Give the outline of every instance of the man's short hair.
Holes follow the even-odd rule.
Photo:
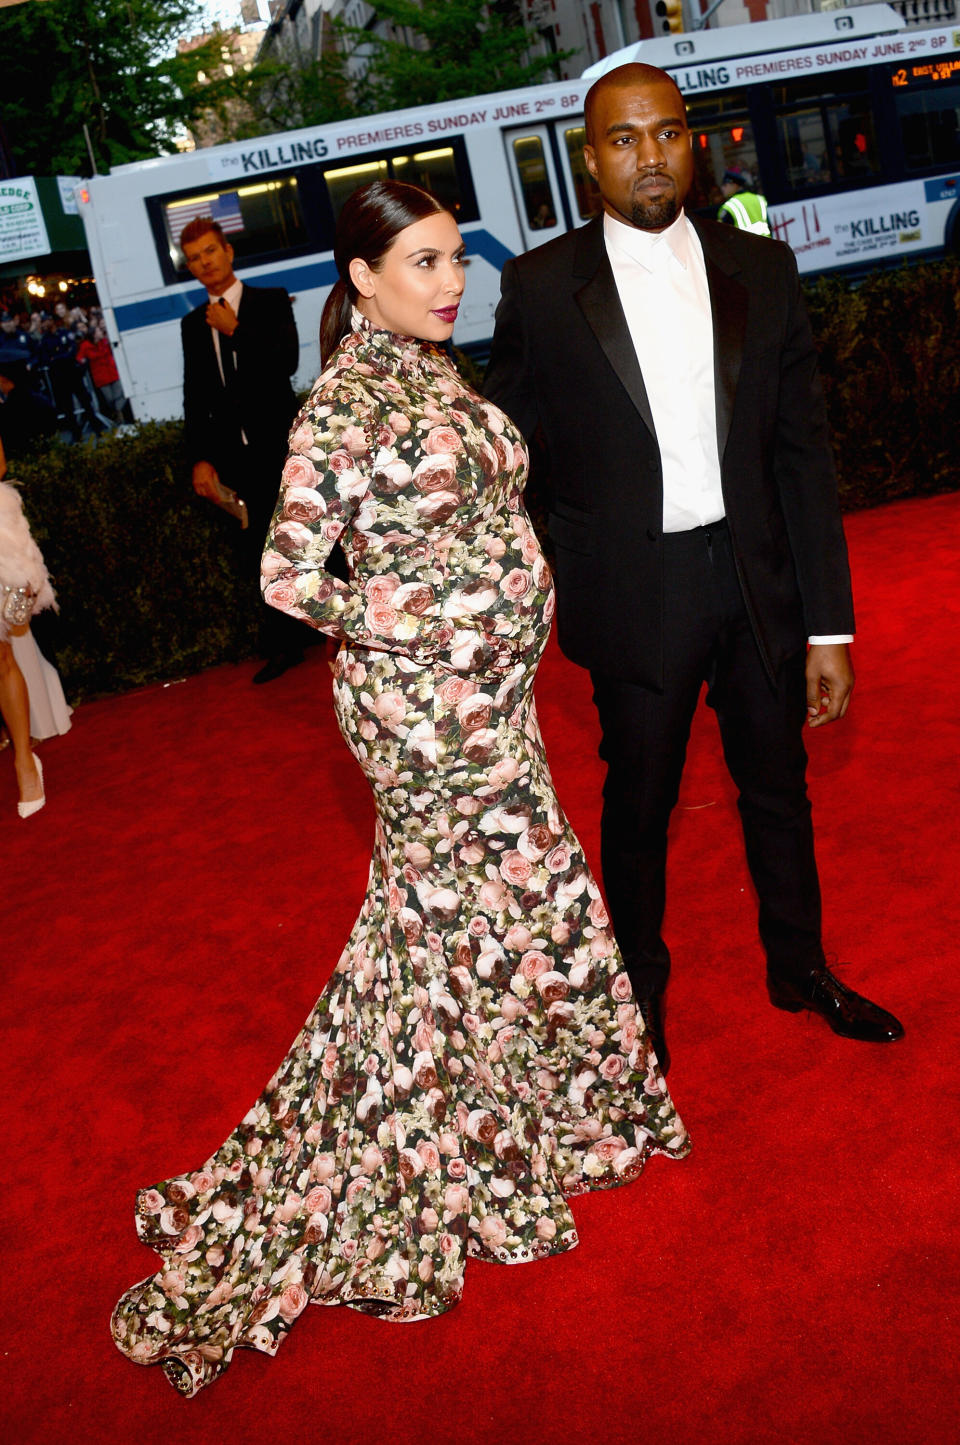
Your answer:
[[[682,112],[685,116],[686,108],[683,96],[674,77],[661,69],[642,62],[630,62],[607,71],[592,84],[586,95],[584,103],[585,137],[587,144],[594,145],[597,138],[594,133],[594,117],[596,101],[601,93],[609,88],[632,89],[655,83],[669,83],[677,92]]]
[[[205,235],[212,232],[224,247],[229,244],[221,225],[211,217],[200,216],[193,219],[183,228],[179,242],[181,250],[185,250],[186,246],[195,242]]]

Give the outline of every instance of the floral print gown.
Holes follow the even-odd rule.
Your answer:
[[[374,328],[355,312],[355,322],[294,424],[279,500],[262,562],[266,601],[343,640],[335,666],[335,703],[342,734],[373,788],[377,813],[374,851],[364,905],[331,980],[266,1089],[221,1149],[201,1167],[138,1193],[137,1231],[163,1258],[161,1271],[125,1294],[112,1317],[115,1342],[134,1361],[160,1364],[175,1387],[189,1396],[223,1371],[237,1345],[273,1353],[307,1303],[342,1304],[391,1320],[419,1320],[445,1311],[461,1298],[467,1256],[513,1264],[568,1249],[578,1242],[569,1197],[634,1179],[651,1152],[683,1157],[690,1145],[650,1048],[596,883],[557,802],[541,743],[531,688],[554,606],[550,574],[521,501],[528,459],[520,436],[501,412],[468,388],[440,350]],[[339,538],[351,581],[334,578],[323,564]]]

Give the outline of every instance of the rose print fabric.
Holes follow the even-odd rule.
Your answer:
[[[570,1248],[578,1242],[569,1197],[634,1179],[651,1152],[681,1158],[690,1147],[645,1035],[597,887],[557,802],[541,743],[531,688],[554,606],[550,575],[521,502],[527,462],[522,440],[502,413],[468,389],[439,350],[372,329],[360,316],[297,420],[263,563],[265,597],[277,607],[343,639],[335,670],[335,703],[342,734],[373,788],[378,818],[368,888],[357,923],[327,987],[265,1091],[220,1150],[202,1166],[138,1194],[137,1229],[164,1261],[158,1273],[123,1295],[112,1321],[115,1342],[134,1361],[160,1364],[175,1387],[189,1396],[222,1372],[238,1345],[273,1353],[308,1303],[344,1304],[390,1320],[418,1320],[444,1312],[461,1298],[467,1256],[514,1264]],[[333,578],[322,565],[338,538],[348,561],[350,583]]]

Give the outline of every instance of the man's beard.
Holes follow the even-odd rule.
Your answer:
[[[631,221],[636,228],[644,230],[662,230],[669,226],[677,217],[681,208],[675,195],[668,195],[645,203],[634,202],[631,213]]]

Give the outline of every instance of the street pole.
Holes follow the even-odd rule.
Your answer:
[[[89,156],[91,167],[91,172],[94,176],[98,174],[98,170],[96,161],[87,124],[83,122],[83,129]]]
[[[691,28],[695,30],[704,28],[709,20],[723,2],[723,0],[712,0],[712,2],[704,13],[693,20]]]

